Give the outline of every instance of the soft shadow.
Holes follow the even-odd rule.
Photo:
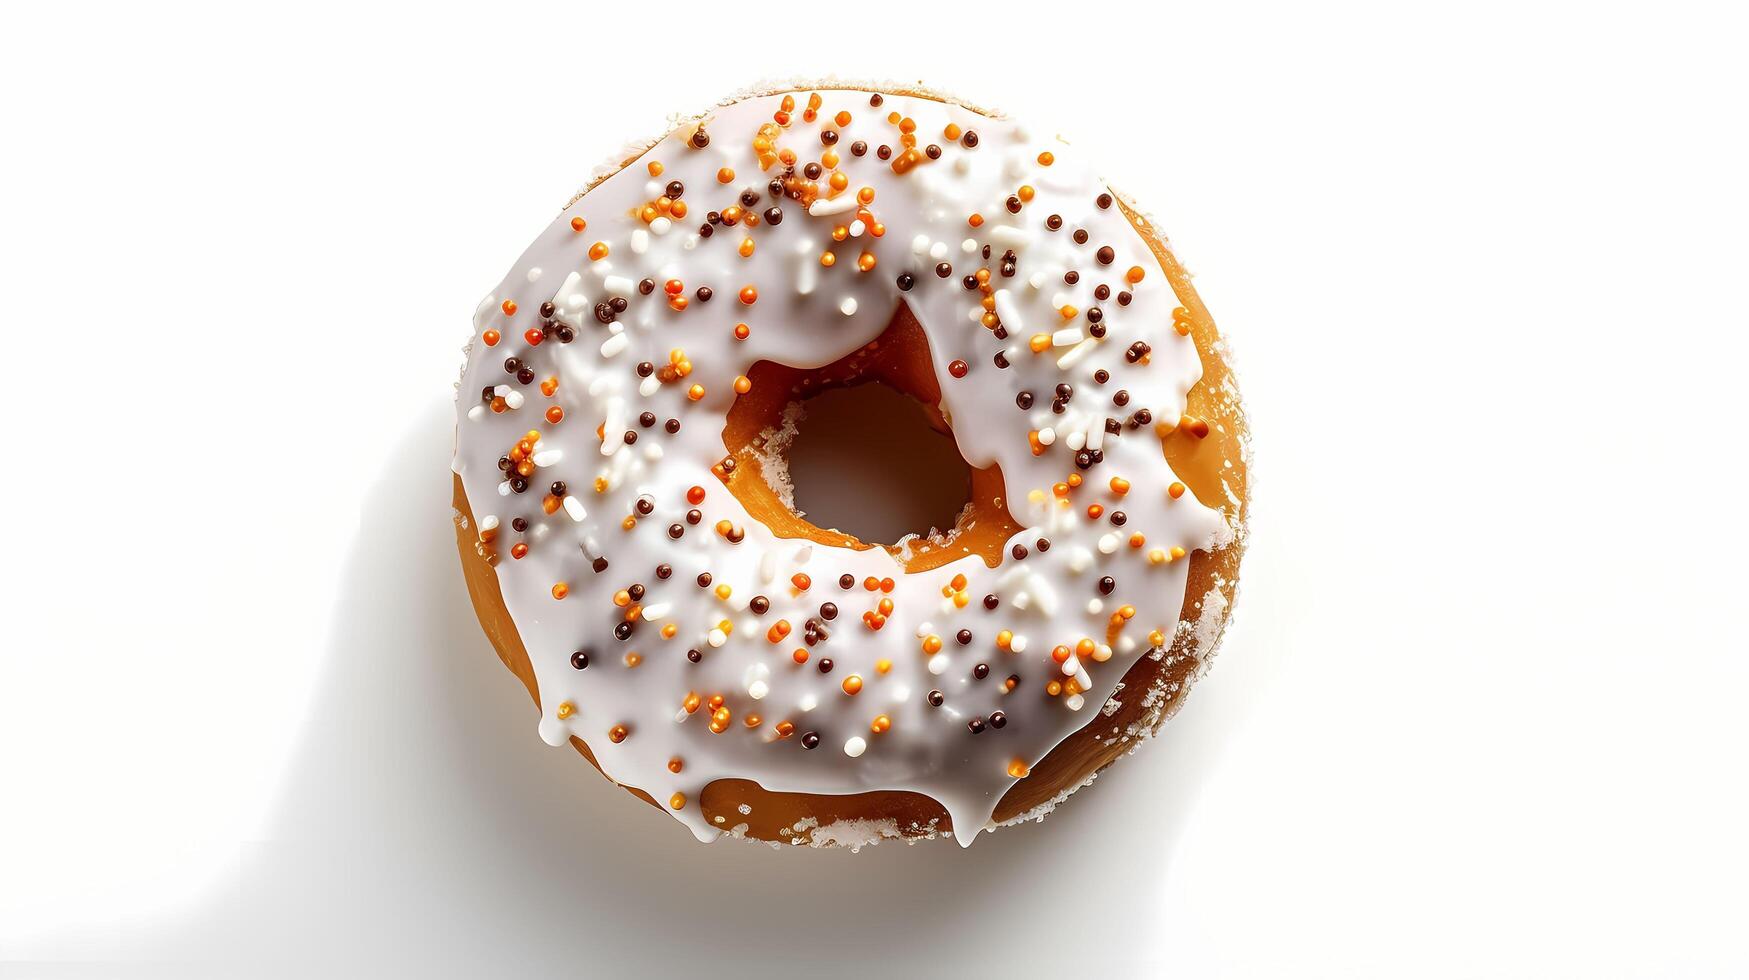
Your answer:
[[[357,543],[338,570],[345,582],[325,669],[268,835],[246,851],[234,876],[178,922],[154,929],[152,960],[184,972],[201,965],[227,972],[453,972],[558,970],[580,975],[707,969],[714,975],[815,970],[839,975],[1014,971],[1025,975],[1060,964],[1081,969],[1163,963],[1157,920],[1168,857],[1218,743],[1219,719],[1197,713],[1195,700],[1137,760],[1116,767],[1048,820],[984,836],[968,851],[946,841],[880,845],[855,854],[726,841],[700,846],[684,828],[604,780],[573,751],[548,748],[536,735],[537,712],[518,681],[502,667],[477,625],[457,567],[450,522],[450,405],[423,411],[369,491]]]

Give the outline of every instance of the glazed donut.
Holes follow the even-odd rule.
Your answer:
[[[967,846],[981,830],[1041,815],[1159,727],[1210,659],[1232,606],[1247,513],[1247,439],[1241,407],[1213,324],[1163,239],[1065,144],[1004,117],[923,90],[835,86],[751,93],[728,100],[618,161],[578,194],[478,307],[460,391],[454,471],[457,538],[470,595],[489,640],[539,704],[541,737],[577,749],[607,776],[709,840],[721,834],[814,846],[948,835]],[[880,382],[922,403],[972,469],[970,501],[951,529],[880,544],[812,524],[793,509],[773,440],[789,406],[826,389]]]

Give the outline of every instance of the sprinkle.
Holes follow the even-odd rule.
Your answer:
[[[860,757],[866,751],[867,743],[862,737],[852,737],[845,742],[843,750],[846,755],[852,758]]]
[[[670,808],[677,811],[683,809],[686,805],[687,799],[684,793],[676,791],[670,798],[669,803]]]

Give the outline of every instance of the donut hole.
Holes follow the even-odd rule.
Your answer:
[[[970,501],[972,468],[959,454],[952,436],[931,426],[931,413],[914,398],[879,382],[829,389],[785,410],[797,423],[781,458],[781,469],[766,476],[789,484],[793,512],[816,526],[840,531],[865,542],[894,546],[910,535],[929,539],[954,528]]]
[[[940,412],[941,388],[933,370],[927,338],[908,308],[901,303],[887,328],[876,339],[830,364],[808,369],[762,360],[747,371],[752,387],[730,407],[722,437],[733,467],[717,472],[751,516],[782,538],[802,538],[837,547],[887,549],[909,573],[925,571],[974,554],[992,568],[1001,563],[1006,540],[1020,530],[1006,510],[1006,489],[1000,467],[973,468],[958,454],[948,419]]]

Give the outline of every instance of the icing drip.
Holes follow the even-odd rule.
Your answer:
[[[1065,737],[1097,717],[1130,665],[1176,633],[1190,551],[1221,545],[1228,531],[1220,515],[1177,486],[1153,428],[1178,421],[1202,369],[1192,341],[1174,327],[1175,296],[1145,242],[1072,148],[1009,122],[929,99],[835,90],[811,113],[806,92],[746,98],[676,131],[566,208],[479,307],[462,390],[455,463],[540,686],[546,742],[585,738],[605,774],[662,802],[702,840],[735,829],[708,821],[696,801],[713,779],[750,778],[770,791],[843,794],[881,789],[918,791],[941,802],[962,845],[986,827],[1002,794]],[[911,575],[883,548],[858,551],[774,537],[716,479],[725,416],[751,365],[763,359],[809,368],[833,362],[879,335],[903,301],[924,328],[959,452],[973,467],[1001,466],[1018,532],[996,569],[973,557]],[[791,188],[817,183],[812,203],[769,190],[795,153]],[[962,279],[988,268],[991,308]]]

